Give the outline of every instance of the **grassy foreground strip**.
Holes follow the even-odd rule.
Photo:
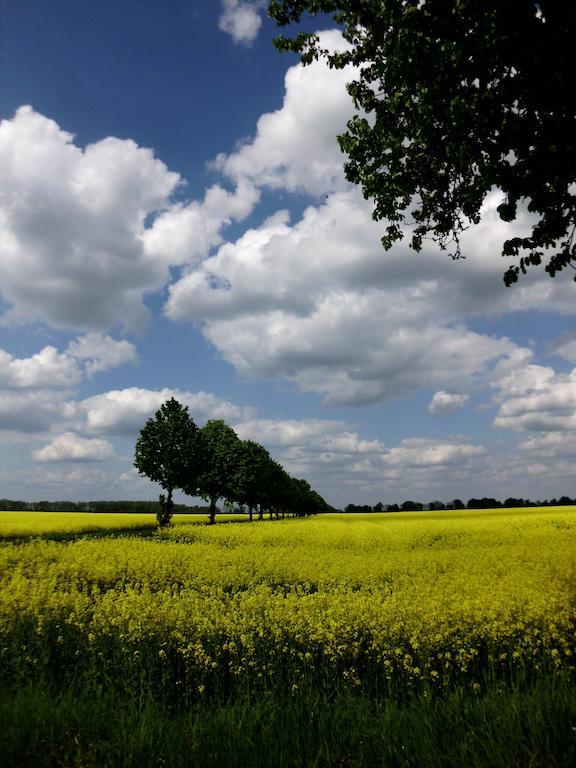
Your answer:
[[[0,720],[4,729],[0,743],[0,762],[4,767],[51,768],[70,766],[81,768],[153,768],[158,766],[212,768],[308,768],[369,766],[431,768],[563,768],[576,763],[576,701],[568,682],[557,681],[554,685],[540,684],[527,691],[494,690],[475,697],[459,689],[439,699],[420,697],[403,704],[391,700],[375,702],[366,697],[341,696],[328,701],[315,696],[277,697],[268,695],[257,700],[207,708],[198,706],[184,712],[165,710],[150,697],[139,702],[64,692],[55,698],[40,689],[26,688],[0,699]]]

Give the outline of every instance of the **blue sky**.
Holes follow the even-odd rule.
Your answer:
[[[0,84],[0,496],[25,499],[154,498],[158,490],[132,470],[133,445],[143,423],[172,393],[187,404],[197,424],[223,417],[243,437],[260,441],[292,474],[305,477],[333,504],[467,498],[474,495],[547,497],[576,494],[572,479],[576,444],[576,286],[565,273],[552,280],[536,272],[508,290],[502,284],[501,240],[528,225],[528,213],[511,225],[497,220],[498,191],[488,197],[481,223],[465,233],[466,260],[456,263],[430,245],[419,255],[402,243],[386,254],[378,242],[385,225],[372,222],[370,205],[344,179],[336,137],[353,111],[344,86],[354,73],[329,71],[321,62],[303,69],[295,57],[275,52],[263,2],[110,0],[1,0]],[[329,46],[344,44],[327,19],[314,22]]]

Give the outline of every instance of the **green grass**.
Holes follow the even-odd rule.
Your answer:
[[[312,695],[283,698],[271,694],[252,701],[238,701],[227,706],[197,707],[185,711],[162,708],[150,698],[134,701],[68,692],[54,698],[41,689],[28,688],[1,697],[0,703],[0,764],[5,768],[50,768],[74,766],[78,768],[182,768],[190,766],[201,768],[315,768],[368,766],[430,768],[568,768],[576,763],[576,700],[569,684],[558,682],[554,686],[540,684],[527,691],[494,690],[477,697],[457,690],[442,698],[416,698],[407,703],[348,696],[327,700]]]

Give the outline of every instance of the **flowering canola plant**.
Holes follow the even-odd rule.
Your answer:
[[[120,532],[148,528],[152,531],[157,526],[156,515],[146,513],[101,513],[79,512],[60,513],[48,512],[8,512],[0,511],[0,541],[18,538],[27,538],[48,535],[72,536],[77,534],[116,531]],[[173,516],[173,524],[205,524],[209,518],[207,514],[177,514]],[[218,521],[235,522],[248,519],[247,514],[219,514]]]
[[[314,518],[239,525],[201,526],[184,522],[145,538],[133,535],[55,541],[44,538],[0,543],[0,679],[13,687],[39,678],[54,686],[72,681],[105,681],[136,693],[145,686],[170,699],[193,700],[275,688],[292,692],[305,688],[360,691],[376,695],[401,695],[465,685],[473,691],[543,675],[573,675],[576,616],[576,508],[565,508],[319,516]]]

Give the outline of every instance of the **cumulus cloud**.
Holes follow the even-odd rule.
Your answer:
[[[553,368],[534,364],[532,355],[527,349],[521,354],[517,353],[496,366],[491,384],[497,390],[493,401],[499,406],[493,425],[497,428],[511,430],[520,434],[517,453],[500,464],[500,475],[494,474],[494,486],[504,489],[509,482],[517,491],[501,491],[500,495],[530,495],[534,498],[570,494],[569,482],[573,474],[573,463],[576,452],[576,368],[570,373],[556,373]]]
[[[515,356],[532,355],[504,337],[498,338],[470,331],[464,319],[506,311],[511,303],[514,310],[553,308],[573,311],[573,297],[566,294],[566,286],[545,277],[528,276],[528,282],[512,292],[501,283],[502,263],[497,244],[505,234],[496,212],[497,194],[492,195],[484,208],[485,218],[469,237],[470,251],[467,261],[455,264],[433,247],[417,255],[402,242],[385,254],[379,241],[383,226],[371,220],[371,206],[354,187],[330,193],[321,205],[310,205],[293,224],[287,212],[281,210],[201,262],[170,286],[165,312],[173,320],[200,323],[206,337],[241,374],[251,377],[291,379],[302,390],[320,393],[328,403],[362,404],[400,395],[425,383],[446,390],[454,386],[464,387],[486,375],[497,362],[511,358],[510,369],[515,377],[519,366]],[[503,378],[506,369],[500,368],[497,375]]]
[[[101,461],[111,458],[114,454],[114,447],[104,439],[88,439],[71,432],[66,432],[53,439],[51,443],[42,448],[32,452],[32,458],[38,462],[90,462]]]
[[[312,442],[330,435],[344,427],[343,423],[335,420],[313,419],[274,419],[254,418],[236,425],[236,430],[239,437],[244,440],[250,439],[275,448],[298,445],[308,445]]]
[[[20,473],[20,480],[24,487],[34,486],[48,489],[47,494],[57,492],[59,498],[77,496],[80,489],[87,488],[92,496],[96,494],[102,495],[102,488],[110,489],[115,483],[116,478],[108,472],[91,466],[80,466],[72,470],[45,468],[36,467]]]
[[[90,375],[130,362],[136,362],[136,348],[129,341],[118,341],[109,336],[102,336],[98,334],[89,334],[73,340],[64,352],[59,352],[54,346],[46,346],[31,357],[17,358],[0,348],[0,430],[28,433],[37,433],[57,430],[73,425],[78,419],[78,408],[73,396],[86,375]]]
[[[29,433],[51,431],[72,425],[78,416],[77,405],[72,399],[85,377],[129,362],[133,363],[137,360],[135,346],[124,340],[118,341],[109,336],[90,334],[73,340],[64,352],[59,352],[54,346],[47,346],[28,358],[18,358],[0,348],[0,430]]]
[[[492,495],[504,498],[510,495],[541,497],[567,492],[559,482],[571,476],[570,463],[576,453],[576,442],[573,434],[540,433],[524,440],[520,445],[520,453],[511,452],[510,447],[496,444],[482,445],[469,436],[450,436],[437,439],[413,437],[402,440],[398,445],[388,447],[377,439],[363,438],[347,422],[327,419],[262,419],[256,418],[237,424],[236,430],[241,438],[259,440],[293,475],[307,477],[318,490],[335,504],[343,506],[349,502],[385,500],[398,502],[410,498],[428,501],[433,497],[448,500],[457,496]]]
[[[569,432],[538,432],[518,442],[519,448],[534,458],[542,460],[564,458],[571,458],[576,456],[576,430]],[[569,475],[574,474],[570,471]]]
[[[482,373],[488,364],[509,351],[512,346],[508,340],[490,339],[459,326],[453,328],[437,326],[420,328],[416,322],[396,325],[394,321],[395,312],[390,312],[376,292],[362,295],[334,295],[322,300],[310,315],[302,318],[273,312],[263,321],[259,317],[213,322],[205,330],[206,335],[242,374],[292,379],[301,390],[320,393],[326,403],[360,405],[400,396],[421,386],[423,381],[434,384],[445,384],[453,381],[455,376],[462,382]]]
[[[347,422],[325,419],[276,419],[252,418],[237,424],[235,428],[240,439],[252,439],[264,445],[270,452],[293,476],[306,477],[321,493],[333,496],[338,493],[342,485],[362,485],[382,477],[382,459],[385,449],[380,440],[363,438]]]
[[[223,241],[221,230],[233,221],[240,221],[250,214],[261,195],[254,185],[245,180],[240,180],[232,193],[218,185],[214,185],[206,190],[203,201],[193,201],[186,203],[175,203],[156,217],[154,224],[142,233],[141,239],[147,259],[178,265],[197,263],[207,256],[212,247],[219,245]]]
[[[227,421],[237,421],[244,415],[243,409],[210,393],[204,392],[184,392],[172,389],[152,390],[133,387],[121,390],[114,390],[87,398],[78,404],[78,411],[84,416],[87,430],[112,435],[137,435],[147,419],[151,417],[165,401],[173,397],[189,408],[190,414],[196,423],[201,425],[209,419],[223,419]]]
[[[320,393],[330,402],[365,404],[398,395],[426,383],[447,384],[457,375],[461,381],[484,372],[487,366],[516,349],[512,342],[475,333],[455,321],[442,279],[433,273],[444,266],[438,253],[425,262],[419,279],[415,279],[418,257],[405,249],[391,255],[384,254],[376,236],[377,226],[371,220],[369,207],[356,190],[332,194],[320,208],[311,205],[296,224],[291,227],[286,214],[276,214],[257,229],[248,230],[237,242],[224,244],[218,252],[171,286],[165,312],[174,320],[204,321],[204,334],[243,375],[292,379],[301,389]]]
[[[514,384],[507,390],[504,382],[501,386],[501,403],[494,421],[494,427],[523,431],[563,432],[576,430],[576,367],[570,374],[556,374],[549,368],[533,365],[530,367],[533,378],[522,391]]]
[[[286,211],[280,211],[190,269],[170,287],[165,312],[173,320],[200,323],[206,337],[243,376],[291,379],[300,389],[322,394],[326,403],[363,404],[397,396],[427,383],[442,389],[476,383],[501,361],[511,358],[511,369],[519,369],[515,356],[528,354],[510,340],[473,332],[467,325],[468,318],[536,308],[568,313],[574,311],[572,286],[533,272],[510,292],[500,280],[505,266],[499,253],[502,241],[521,232],[530,216],[524,211],[515,223],[502,222],[496,211],[502,195],[494,190],[484,203],[481,223],[464,234],[463,246],[468,258],[456,264],[431,245],[417,255],[403,241],[386,254],[379,245],[384,225],[372,220],[372,204],[343,180],[341,155],[333,140],[353,110],[344,86],[352,73],[329,70],[323,62],[290,68],[286,78],[286,95],[281,109],[260,118],[255,137],[231,154],[218,156],[216,167],[236,182],[247,178],[256,186],[327,195],[323,203],[309,206],[294,224]],[[338,32],[322,33],[328,46],[345,45]],[[438,400],[430,407],[438,414],[441,408]],[[537,375],[540,371],[524,371],[523,375]],[[462,404],[453,397],[451,407]],[[502,367],[496,376],[506,375]]]
[[[95,373],[105,371],[127,363],[135,364],[137,360],[137,354],[135,346],[126,340],[116,340],[108,335],[95,334],[91,333],[78,338],[69,344],[68,352],[72,357],[83,361],[86,373],[90,376]]]
[[[387,447],[380,440],[363,437],[346,422],[326,419],[263,419],[255,418],[236,425],[236,430],[240,437],[258,440],[282,463],[291,474],[308,478],[317,489],[335,503],[343,504],[351,500],[387,498],[391,500],[416,496],[435,488],[439,497],[448,499],[456,494],[455,488],[469,487],[478,478],[494,487],[494,478],[501,469],[487,449],[466,436],[455,436],[437,440],[420,437],[407,438],[395,446]]]
[[[16,390],[39,389],[68,389],[80,383],[82,376],[82,371],[76,359],[67,353],[59,353],[54,346],[46,346],[38,353],[28,358],[16,358],[0,348],[0,389]]]
[[[490,384],[498,393],[495,398],[497,402],[512,397],[545,390],[556,375],[553,368],[533,363],[534,354],[531,350],[524,348],[516,348],[504,359],[500,360],[494,369],[490,377]]]
[[[240,43],[248,46],[252,44],[256,38],[260,29],[262,22],[260,11],[263,7],[265,3],[261,0],[221,0],[221,13],[218,23],[219,29],[227,33],[231,36],[235,43]]]
[[[172,173],[149,150],[140,148],[133,141],[108,138],[80,150],[73,142],[73,136],[30,107],[21,107],[12,120],[4,120],[0,125],[0,231],[5,244],[0,269],[0,289],[6,301],[13,305],[13,315],[30,319],[39,319],[59,327],[98,328],[121,322],[133,327],[141,324],[145,314],[142,292],[160,287],[166,278],[166,265],[146,259],[140,239],[146,216],[167,206],[169,197],[180,181],[178,174]]]
[[[282,107],[277,111],[262,115],[258,121],[256,136],[232,153],[219,155],[214,166],[233,180],[249,179],[260,186],[319,195],[326,194],[346,185],[343,172],[343,157],[335,136],[345,131],[347,122],[353,113],[353,103],[344,86],[353,78],[353,69],[347,68],[342,70],[330,69],[322,60],[305,67],[299,64],[289,69],[285,78],[285,95]],[[348,46],[338,31],[320,32],[321,42],[330,48],[341,49]]]
[[[216,186],[208,190],[203,202],[174,203],[171,195],[183,184],[179,174],[171,172],[149,149],[139,147],[132,141],[108,137],[83,149],[75,145],[73,136],[60,128],[55,122],[27,107],[21,107],[13,118],[0,122],[0,236],[4,245],[0,265],[0,295],[10,308],[6,318],[43,322],[54,326],[98,332],[119,324],[131,329],[141,328],[149,314],[142,300],[146,293],[160,289],[170,277],[170,268],[205,256],[209,248],[221,241],[220,228],[250,212],[259,194],[246,182],[232,193]]]
[[[428,412],[432,415],[448,415],[462,408],[469,398],[469,395],[463,394],[452,394],[441,390],[435,393],[427,408]]]
[[[563,358],[569,362],[576,364],[576,333],[572,332],[569,332],[564,334],[554,343],[550,345],[555,354]]]
[[[54,347],[49,345],[27,358],[17,358],[0,348],[0,390],[47,390],[70,389],[80,384],[85,373],[89,375],[116,367],[125,363],[135,363],[137,359],[136,349],[129,341],[117,341],[110,337],[97,334],[88,334],[70,343],[66,351],[61,353]]]
[[[457,440],[449,441],[433,440],[425,438],[409,438],[402,441],[400,445],[388,451],[384,459],[385,463],[393,467],[442,467],[464,463],[472,458],[484,455],[486,451],[483,447]]]
[[[109,138],[82,149],[59,125],[26,107],[0,125],[0,236],[4,242],[0,270],[0,293],[11,317],[88,331],[61,352],[50,346],[23,360],[0,351],[0,428],[72,434],[71,440],[103,435],[134,436],[165,399],[174,396],[187,405],[198,424],[212,417],[235,423],[239,434],[265,443],[292,473],[323,482],[319,489],[348,487],[363,494],[386,485],[399,489],[456,484],[518,482],[566,467],[572,449],[574,373],[562,375],[535,362],[533,353],[507,339],[471,331],[470,319],[520,309],[574,313],[573,283],[531,273],[510,291],[502,285],[501,241],[525,229],[525,220],[508,225],[497,218],[498,193],[491,194],[483,209],[483,221],[463,235],[466,260],[456,264],[430,246],[416,255],[402,242],[386,253],[379,244],[384,225],[371,220],[372,205],[344,181],[341,154],[335,139],[354,109],[344,85],[352,76],[319,63],[288,70],[283,107],[260,118],[254,137],[214,162],[232,189],[212,185],[202,199],[175,203],[174,194],[183,180],[135,142]],[[87,376],[137,359],[134,346],[104,334],[117,323],[136,328],[145,318],[144,296],[166,285],[175,273],[165,311],[170,319],[198,323],[205,336],[242,375],[286,379],[302,390],[320,394],[326,402],[359,405],[402,395],[423,385],[438,389],[428,409],[438,414],[463,405],[468,396],[451,392],[488,380],[495,391],[496,425],[522,432],[521,455],[503,465],[469,438],[435,440],[414,437],[392,448],[360,435],[354,425],[322,419],[254,419],[248,410],[208,393],[131,388],[106,392],[81,400],[69,390]],[[280,210],[232,242],[223,242],[223,228],[248,217],[265,188],[311,195],[317,199],[297,220]],[[568,361],[574,360],[573,338],[564,338],[554,349]],[[328,32],[323,40],[329,47],[343,43],[337,32]],[[41,450],[57,456],[60,436]],[[248,3],[230,2],[225,6],[232,11]]]
[[[0,392],[0,430],[13,430],[26,433],[36,433],[48,431],[55,424],[60,424],[68,422],[75,417],[75,405],[65,400],[65,392],[40,390],[41,391]]]

